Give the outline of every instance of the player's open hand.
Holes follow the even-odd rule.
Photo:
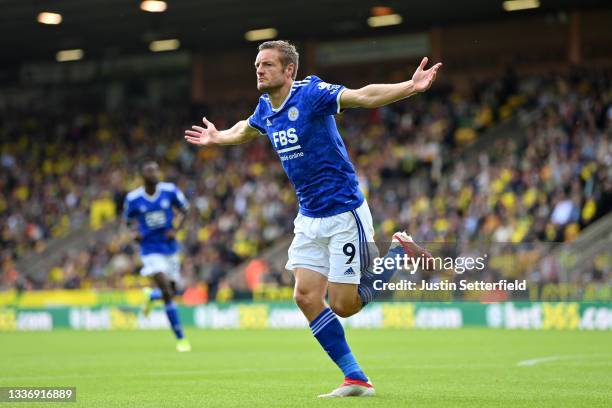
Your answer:
[[[202,120],[205,127],[194,125],[191,130],[185,130],[185,140],[190,143],[197,145],[207,146],[216,144],[217,142],[218,131],[214,125],[204,117]]]
[[[440,62],[434,65],[430,69],[424,70],[429,58],[424,57],[421,62],[419,66],[413,75],[412,79],[415,91],[418,92],[423,92],[427,90],[431,86],[435,79],[438,71],[441,66],[442,68],[442,63]]]

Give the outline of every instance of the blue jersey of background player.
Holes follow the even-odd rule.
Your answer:
[[[267,135],[296,191],[300,208],[294,224],[294,238],[289,249],[287,267],[295,273],[295,300],[309,322],[313,334],[327,353],[343,372],[345,380],[341,386],[323,397],[366,396],[374,395],[374,388],[355,359],[347,343],[343,329],[336,315],[348,317],[362,309],[375,295],[374,282],[385,283],[391,278],[396,268],[386,268],[377,276],[368,270],[374,233],[370,211],[359,189],[356,176],[333,116],[345,108],[372,108],[382,106],[427,90],[435,79],[440,63],[426,70],[427,58],[423,60],[409,81],[392,84],[372,84],[359,89],[348,89],[341,85],[330,84],[313,75],[296,82],[299,56],[294,46],[285,41],[269,41],[260,45],[255,62],[258,90],[262,93],[255,111],[248,119],[239,122],[229,129],[220,131],[204,117],[203,125],[185,131],[185,138],[189,143],[205,146],[219,144],[240,144],[262,135]],[[432,255],[417,245],[405,231],[393,234],[391,247],[386,257],[393,258],[404,255],[428,259]],[[324,301],[328,292],[330,308]]]
[[[144,185],[128,193],[125,199],[124,208],[124,219],[129,225],[134,220],[137,224],[137,230],[134,238],[139,241],[142,264],[141,275],[151,277],[156,284],[157,289],[145,288],[146,303],[143,311],[146,316],[149,312],[153,302],[159,299],[163,299],[170,325],[177,339],[177,351],[190,351],[191,347],[188,341],[184,336],[176,305],[172,299],[176,295],[181,283],[179,253],[179,247],[175,237],[175,231],[182,228],[186,219],[188,203],[183,194],[174,183],[160,182],[160,170],[158,164],[154,161],[145,161],[141,168],[141,174],[144,181]],[[179,213],[178,226],[174,226],[176,209]]]

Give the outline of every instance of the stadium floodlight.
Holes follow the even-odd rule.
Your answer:
[[[368,18],[367,22],[370,27],[379,27],[395,25],[401,24],[403,20],[402,16],[398,14],[387,14],[389,15],[372,16]]]
[[[62,50],[57,52],[56,56],[56,60],[59,62],[63,62],[74,61],[79,60],[83,58],[84,52],[82,49],[71,49],[67,50]]]
[[[37,17],[37,21],[42,24],[53,25],[57,25],[61,23],[62,21],[62,15],[58,13],[48,12],[40,12]]]
[[[502,6],[503,6],[504,10],[509,12],[514,11],[537,8],[540,7],[540,0],[508,0],[503,2]]]
[[[265,28],[261,29],[251,30],[245,33],[245,39],[249,41],[256,41],[267,40],[272,39],[277,37],[278,31],[274,28]]]
[[[167,7],[167,3],[165,1],[153,0],[145,0],[143,1],[142,1],[140,6],[141,10],[154,13],[157,13],[166,11]]]
[[[152,41],[149,45],[150,51],[157,52],[170,51],[178,49],[180,46],[180,41],[177,39],[168,39],[162,40]]]

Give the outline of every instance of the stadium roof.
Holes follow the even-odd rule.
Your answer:
[[[609,2],[602,0],[529,0],[540,4],[540,8],[509,13],[502,8],[503,0],[468,0],[458,1],[436,0],[421,1],[405,0],[317,0],[299,1],[277,0],[166,0],[168,7],[164,13],[151,13],[140,10],[140,0],[0,0],[0,45],[2,49],[0,60],[3,68],[14,67],[24,62],[53,61],[58,51],[63,49],[80,48],[85,50],[87,57],[116,56],[130,53],[147,52],[151,41],[160,39],[179,38],[182,48],[210,51],[225,47],[236,48],[251,46],[244,38],[246,30],[270,27],[277,28],[279,38],[287,38],[296,41],[311,39],[333,39],[345,37],[365,36],[383,32],[403,32],[423,30],[434,25],[443,25],[462,22],[502,19],[512,15],[546,13],[604,6]],[[366,23],[373,6],[386,6],[403,17],[402,24],[392,27],[372,28]],[[37,15],[44,10],[62,14],[62,23],[58,25],[45,25],[37,22]]]

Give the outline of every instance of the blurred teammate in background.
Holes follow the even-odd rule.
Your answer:
[[[343,328],[337,316],[348,317],[358,312],[375,297],[373,281],[388,282],[396,268],[385,269],[380,275],[374,275],[368,267],[375,255],[374,232],[370,211],[358,184],[356,173],[335,123],[334,115],[346,108],[373,108],[385,105],[427,90],[434,80],[441,62],[426,70],[427,58],[423,59],[411,80],[402,83],[369,85],[355,90],[327,83],[314,75],[296,82],[299,56],[294,46],[285,41],[269,41],[260,45],[255,62],[258,90],[263,93],[253,114],[227,130],[220,131],[204,117],[202,125],[185,131],[185,139],[190,143],[204,146],[241,144],[263,135],[267,135],[296,191],[299,203],[299,213],[294,223],[295,238],[290,246],[286,268],[294,272],[296,281],[294,295],[297,304],[308,320],[313,334],[327,353],[343,372],[345,379],[341,386],[323,397],[370,396],[375,394],[373,386],[356,361],[347,343]],[[407,254],[413,257],[431,257],[428,252],[414,243],[404,231],[393,235],[388,257]],[[324,301],[328,291],[330,308]]]
[[[191,345],[184,335],[177,307],[172,298],[177,295],[181,284],[179,252],[179,247],[176,241],[176,231],[182,228],[186,219],[188,203],[183,194],[174,183],[160,182],[160,170],[158,165],[155,161],[147,160],[142,165],[141,172],[145,185],[127,193],[124,205],[124,224],[130,224],[133,220],[137,220],[138,228],[134,238],[140,242],[140,250],[143,267],[140,272],[142,276],[150,276],[157,286],[155,289],[145,288],[146,303],[143,312],[147,316],[154,301],[162,299],[165,305],[165,309],[171,328],[177,339],[177,351],[182,352],[191,351]],[[173,223],[175,215],[174,209],[178,210],[179,216],[178,224],[175,228]]]

